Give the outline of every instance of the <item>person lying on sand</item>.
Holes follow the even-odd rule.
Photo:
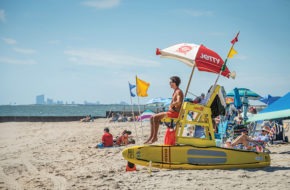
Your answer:
[[[87,115],[86,117],[81,119],[80,122],[88,122],[93,121],[93,119],[91,115]]]

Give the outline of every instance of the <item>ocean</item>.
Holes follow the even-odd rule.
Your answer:
[[[0,116],[83,116],[90,115],[96,117],[106,117],[106,111],[109,111],[128,112],[132,111],[132,105],[125,105],[114,104],[110,105],[0,105]],[[156,112],[156,107],[148,106],[144,105],[140,105],[141,114],[144,110],[149,109]],[[133,108],[134,111],[138,111],[139,109],[137,105],[134,105]]]

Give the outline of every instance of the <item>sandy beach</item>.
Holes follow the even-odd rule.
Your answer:
[[[137,166],[137,172],[125,172],[125,168],[127,163],[122,157],[121,152],[124,147],[101,149],[89,148],[97,143],[101,138],[104,127],[109,127],[113,136],[119,135],[124,129],[131,130],[135,136],[137,127],[137,144],[141,144],[149,134],[149,123],[144,123],[142,128],[139,124],[127,123],[110,123],[105,119],[98,119],[93,122],[86,123],[74,122],[14,122],[0,123],[0,189],[60,189],[58,190],[70,189],[183,189],[277,189],[281,190],[290,188],[290,144],[276,145],[269,146],[271,152],[271,167],[260,169],[209,170],[176,170],[154,169],[150,174],[147,167]],[[158,143],[162,144],[165,127],[161,127]],[[141,140],[142,133],[144,138]]]

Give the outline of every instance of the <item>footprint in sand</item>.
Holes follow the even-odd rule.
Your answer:
[[[0,189],[4,189],[6,188],[16,190],[22,190],[21,186],[20,185],[14,178],[9,176],[5,174],[2,167],[0,167]],[[1,186],[4,185],[6,186]]]
[[[36,167],[29,161],[29,157],[31,160],[31,156],[26,153],[23,153],[21,157],[21,159],[23,163],[26,167],[29,173],[36,174],[40,175],[37,177],[42,178],[50,178],[54,185],[54,189],[59,190],[65,190],[67,185],[67,182],[65,178],[58,176],[56,176],[52,174],[42,171],[38,171]]]

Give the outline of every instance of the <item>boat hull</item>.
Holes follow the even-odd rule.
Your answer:
[[[143,146],[135,146],[124,149],[122,153],[123,157],[128,161],[138,165],[149,166],[150,161],[152,167],[160,168],[173,169],[220,169],[243,168],[254,168],[265,167],[270,166],[270,157],[268,153],[257,152],[242,150],[222,148],[220,147],[197,147],[190,145],[178,145],[174,146],[158,145],[147,145]]]

